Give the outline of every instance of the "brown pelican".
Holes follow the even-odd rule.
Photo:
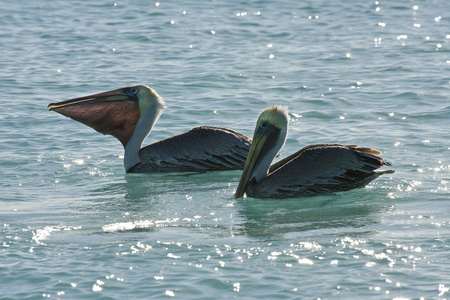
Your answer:
[[[395,172],[394,170],[374,170],[384,165],[391,166],[380,157],[376,156],[381,154],[378,150],[351,145],[349,146],[337,144],[319,144],[307,146],[271,166],[272,161],[278,152],[284,145],[287,136],[289,120],[288,108],[283,106],[274,106],[264,110],[259,117],[256,126],[250,151],[237,189],[235,193],[236,198],[242,197],[246,193],[248,197],[263,198],[286,198],[307,196],[349,190],[355,188],[363,187],[380,175]]]
[[[184,133],[154,143],[142,148],[142,143],[149,134],[165,108],[165,104],[162,98],[152,89],[144,85],[138,85],[50,104],[47,109],[54,111],[78,121],[104,134],[110,134],[117,138],[124,146],[124,166],[127,173],[176,172],[200,172],[216,170],[231,170],[242,169],[250,147],[251,141],[248,137],[232,130],[216,127],[198,127]]]

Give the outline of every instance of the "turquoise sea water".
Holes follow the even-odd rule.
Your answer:
[[[191,1],[4,1],[0,14],[0,94],[1,98],[0,131],[0,299],[173,299],[330,299],[448,299],[450,294],[449,250],[450,242],[450,11],[447,1]],[[233,199],[241,172],[237,171],[201,174],[125,175],[122,163],[123,148],[112,136],[104,136],[81,124],[45,109],[48,103],[136,84],[147,84],[156,90],[169,104],[145,144],[203,125],[222,126],[252,136],[256,120],[262,109],[277,104],[290,106],[292,120],[288,139],[281,158],[308,144],[325,142],[362,145],[379,149],[398,172],[378,178],[366,188],[327,196],[285,200]]]

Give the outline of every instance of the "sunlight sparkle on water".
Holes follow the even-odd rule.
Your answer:
[[[444,294],[444,293],[448,292],[450,288],[444,286],[446,285],[443,284],[439,284],[438,291],[440,292],[439,295],[439,296],[443,296]]]
[[[72,163],[74,163],[78,165],[83,165],[84,164],[84,160],[82,159],[76,159],[72,161],[74,162]]]
[[[239,292],[240,290],[240,283],[234,283],[233,285],[233,289],[235,292]]]
[[[312,260],[305,258],[301,259],[299,259],[298,262],[299,264],[306,265],[312,265],[315,263]]]
[[[170,297],[174,297],[175,295],[175,293],[174,292],[170,290],[166,290],[165,295]]]
[[[273,251],[268,257],[269,260],[275,260],[279,257],[278,256],[282,254],[281,252],[277,252]]]
[[[375,47],[379,47],[381,44],[381,42],[382,38],[376,38],[374,39]]]
[[[171,258],[178,259],[181,257],[176,255],[173,254],[173,253],[169,253],[168,252],[167,257]]]
[[[98,280],[97,279],[96,284],[93,285],[92,289],[94,292],[98,292],[102,291],[103,288],[100,286],[104,284],[104,282],[100,280]]]

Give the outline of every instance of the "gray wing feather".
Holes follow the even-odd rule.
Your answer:
[[[129,170],[129,172],[136,173],[165,172],[200,172],[216,170],[233,170],[242,169],[245,163],[251,144],[251,139],[235,131],[228,129],[216,127],[196,127],[185,133],[171,137],[149,145],[139,150],[141,163]]]
[[[343,191],[364,186],[379,176],[384,173],[392,173],[392,170],[380,171],[374,171],[384,165],[390,165],[381,158],[371,154],[376,150],[368,148],[356,148],[356,146],[347,146],[335,144],[319,144],[308,146],[304,148],[275,164],[268,176],[260,182],[253,184],[250,189],[249,193],[256,197],[267,198],[279,198],[314,195],[332,192]]]

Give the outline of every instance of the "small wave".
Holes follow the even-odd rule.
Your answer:
[[[37,229],[37,230],[33,232],[33,235],[32,240],[33,240],[38,244],[44,245],[46,244],[41,241],[48,239],[48,238],[52,233],[53,232],[58,232],[62,230],[74,230],[81,229],[81,226],[66,226],[60,225],[62,226],[46,226],[45,228],[41,229]]]
[[[143,220],[145,221],[123,222],[115,223],[104,225],[102,228],[104,232],[111,232],[128,231],[132,231],[138,229],[146,229],[151,228],[155,226],[155,222],[148,220]]]

